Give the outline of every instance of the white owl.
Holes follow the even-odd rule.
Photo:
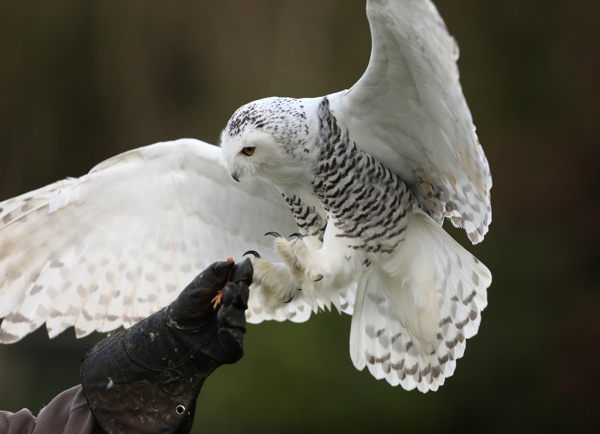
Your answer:
[[[45,323],[51,337],[74,325],[77,336],[129,325],[168,304],[187,283],[209,263],[251,249],[255,271],[247,318],[256,324],[266,319],[306,321],[314,311],[332,306],[352,316],[350,351],[354,365],[405,389],[436,390],[455,369],[456,360],[464,354],[465,340],[476,334],[492,276],[486,267],[445,233],[441,226],[445,217],[464,229],[473,243],[483,240],[491,220],[491,175],[460,86],[456,62],[459,51],[432,2],[425,0],[369,0],[366,6],[374,44],[366,74],[350,89],[315,99],[269,98],[246,104],[231,117],[221,137],[221,149],[190,138],[157,144],[123,153],[104,162],[79,179],[67,179],[0,204],[0,342],[15,342]]]

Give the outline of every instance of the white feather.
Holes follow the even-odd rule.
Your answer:
[[[0,330],[0,342],[14,342],[46,322],[51,337],[75,324],[78,337],[96,330],[107,331],[124,324],[130,325],[166,305],[201,271],[212,262],[232,256],[239,258],[248,249],[258,249],[266,258],[275,259],[271,242],[263,236],[266,231],[276,229],[288,234],[296,230],[292,216],[275,188],[263,182],[235,183],[223,168],[219,148],[191,139],[161,143],[130,151],[105,161],[81,178],[62,181],[0,204],[0,253],[0,316],[5,317]]]
[[[490,190],[492,182],[488,163],[475,133],[475,126],[460,85],[457,64],[458,48],[432,2],[423,0],[369,0],[366,5],[371,29],[373,46],[368,67],[361,79],[350,89],[329,96],[331,110],[341,127],[349,131],[350,136],[360,147],[400,175],[405,182],[409,183],[421,203],[438,218],[449,217],[456,226],[464,227],[473,243],[482,240],[491,222]]]
[[[427,215],[421,213],[410,215],[405,240],[381,266],[362,276],[358,284],[356,304],[352,321],[350,342],[351,356],[356,368],[363,369],[366,365],[376,378],[384,378],[393,385],[400,384],[407,390],[417,387],[420,391],[437,390],[454,371],[457,359],[463,356],[467,339],[476,334],[480,323],[481,312],[487,304],[486,288],[491,284],[491,275],[488,269],[449,236]]]

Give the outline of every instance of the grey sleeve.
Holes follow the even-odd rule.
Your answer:
[[[24,433],[41,434],[61,432],[67,434],[77,434],[98,433],[102,432],[90,410],[81,386],[79,385],[60,393],[47,406],[42,409],[36,418],[27,408],[14,413],[0,410],[0,432],[8,434],[20,434]]]

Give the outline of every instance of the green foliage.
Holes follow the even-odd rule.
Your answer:
[[[461,48],[461,81],[494,176],[492,226],[483,244],[468,248],[490,268],[494,277],[479,334],[470,340],[455,373],[438,392],[423,394],[395,388],[353,368],[348,353],[350,317],[333,313],[318,315],[305,324],[271,323],[248,327],[245,356],[237,365],[222,367],[208,380],[199,401],[196,432],[473,432],[550,432],[591,430],[598,427],[598,396],[599,287],[598,174],[599,52],[597,24],[600,2],[551,0],[490,2],[455,0],[436,3]],[[80,176],[100,161],[122,151],[163,140],[194,136],[214,143],[232,112],[245,102],[267,96],[318,96],[348,87],[362,74],[369,57],[370,39],[362,1],[332,0],[281,1],[277,0],[172,2],[0,2],[0,200],[69,176]],[[0,347],[0,408],[16,411],[25,406],[37,411],[59,392],[79,382],[79,362],[87,347],[100,336],[76,342],[70,330],[51,343],[41,332],[14,345]]]

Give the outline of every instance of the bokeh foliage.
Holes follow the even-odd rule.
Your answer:
[[[334,313],[320,314],[305,324],[271,323],[248,327],[245,358],[237,364],[220,369],[208,380],[198,402],[197,432],[515,432],[590,431],[598,427],[600,338],[599,188],[600,41],[597,21],[600,16],[600,2],[547,0],[487,2],[471,0],[438,0],[437,5],[461,49],[461,81],[493,173],[493,224],[484,244],[468,248],[492,269],[494,278],[479,334],[471,340],[454,376],[436,393],[405,392],[353,369],[348,353],[349,317]],[[0,1],[0,200],[69,176],[80,176],[101,160],[126,150],[164,140],[191,136],[215,143],[232,111],[245,102],[267,96],[319,96],[352,86],[368,63],[370,39],[362,0],[86,1]],[[25,406],[37,411],[59,391],[78,383],[79,361],[87,347],[101,335],[77,341],[70,330],[51,342],[41,331],[17,344],[0,347],[0,408],[15,411]],[[464,233],[451,231],[465,245]]]

